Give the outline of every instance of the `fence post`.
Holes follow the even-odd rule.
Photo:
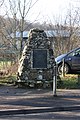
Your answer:
[[[62,66],[62,77],[65,77],[65,66],[64,59],[63,57]]]
[[[78,84],[80,87],[80,74],[78,74]]]

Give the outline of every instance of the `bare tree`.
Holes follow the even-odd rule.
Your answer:
[[[32,0],[29,0],[27,3],[26,0],[23,0],[23,3],[21,3],[21,0],[18,0],[19,12],[21,17],[20,24],[19,28],[21,29],[19,29],[21,34],[20,47],[20,57],[22,52],[22,47],[23,37],[24,25],[24,21],[27,15],[31,9],[36,3],[38,0],[36,0],[33,4]]]
[[[56,25],[53,26],[55,26],[53,29],[51,24],[50,26],[51,30],[52,30],[54,45],[54,49],[55,55],[59,56],[57,55],[59,55],[67,52],[74,48],[79,46],[80,42],[79,34],[80,30],[80,9],[78,8],[75,9],[74,7],[73,10],[69,9],[67,15],[65,15],[65,18],[64,18],[62,23],[61,24],[59,19],[57,20],[56,21]]]
[[[12,45],[13,46],[15,51],[17,50],[16,42],[17,40],[16,41],[17,36],[16,35],[16,31],[19,31],[21,36],[20,39],[20,44],[19,42],[20,46],[19,52],[21,53],[19,53],[21,57],[22,49],[23,45],[22,47],[23,39],[23,32],[25,28],[24,24],[25,26],[25,21],[27,20],[27,16],[32,8],[37,2],[39,0],[33,0],[35,1],[31,0],[22,0],[24,1],[20,0],[15,1],[17,0],[8,0],[7,2],[7,6],[6,3],[4,3],[5,9],[6,7],[5,16],[7,16],[8,20],[7,18],[9,25],[9,30],[11,27],[11,30],[13,34],[14,38],[14,42],[13,43],[11,39],[13,39],[11,35],[10,35],[11,33],[8,29],[7,31],[7,27],[5,22],[3,21],[2,21],[4,25],[3,30],[1,30],[1,33],[4,34],[2,35],[6,37],[6,34],[5,33],[7,33],[7,36],[10,36],[10,40],[9,40]],[[4,29],[6,31],[4,32],[3,31]],[[12,16],[12,20],[11,18]]]
[[[3,5],[4,1],[5,0],[0,0],[0,7]]]
[[[67,17],[65,21],[65,25],[67,29],[67,30],[69,33],[69,38],[67,44],[68,48],[67,46],[67,49],[70,50],[78,46],[80,44],[79,40],[80,41],[79,37],[80,25],[80,9],[79,8],[72,10],[70,9],[68,13]]]

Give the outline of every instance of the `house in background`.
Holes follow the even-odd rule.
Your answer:
[[[45,32],[47,36],[50,40],[53,40],[53,44],[55,42],[56,38],[56,37],[60,36],[65,39],[69,38],[69,32],[65,30],[61,30],[57,32],[56,30],[46,30]],[[20,43],[21,33],[17,31],[16,34],[16,45],[19,50],[20,47]],[[23,46],[23,48],[28,38],[29,31],[23,31],[23,44],[22,42]],[[10,36],[14,41],[14,34],[13,32]]]
[[[55,56],[57,56],[61,54],[67,53],[69,51],[74,48],[79,47],[80,35],[79,29],[76,30],[71,33],[71,31],[70,30],[60,29],[55,29],[53,30],[45,30],[45,34],[46,33],[48,38],[52,41],[53,41],[53,45],[54,51]],[[21,37],[21,33],[18,31],[17,30],[15,37],[16,35],[16,39],[15,40],[14,33],[11,34],[10,37],[15,45],[16,45],[18,52],[20,52],[20,47]],[[27,42],[29,31],[23,31],[23,38],[22,45],[24,49],[24,47],[26,42]]]
[[[21,37],[21,33],[17,31],[15,36],[14,38],[14,33],[10,34],[10,38],[14,41],[15,40],[16,41],[16,46],[18,50],[20,49],[20,45]],[[24,31],[23,34],[23,43],[22,41],[23,48],[28,38],[28,35],[29,31]],[[16,37],[17,38],[15,38],[15,37]],[[14,42],[13,43],[15,44]]]

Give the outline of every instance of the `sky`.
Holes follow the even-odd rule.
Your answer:
[[[64,20],[64,18],[67,13],[69,9],[73,9],[74,6],[75,8],[80,6],[80,0],[39,0],[33,8],[31,14],[29,15],[29,19],[33,20],[31,21],[35,20],[36,17],[38,21],[42,22],[46,21],[47,22],[51,21],[52,22],[56,22],[57,20],[61,20],[61,22],[63,18]]]
[[[36,22],[41,22],[41,23],[46,21],[47,22],[51,22],[49,21],[54,22],[58,20],[62,21],[65,16],[70,8],[73,9],[71,8],[76,7],[78,6],[79,8],[80,4],[80,0],[38,0],[38,1],[31,9],[28,15],[27,16],[27,20],[31,21],[35,21],[36,18]],[[4,13],[4,7],[0,10],[0,14],[3,15]],[[4,1],[7,3],[7,0]],[[34,1],[36,0],[31,0]]]

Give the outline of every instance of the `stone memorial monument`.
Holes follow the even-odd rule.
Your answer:
[[[19,61],[19,64],[17,78],[17,83],[20,85],[32,86],[33,87],[38,85],[43,86],[48,86],[52,83],[54,74],[54,67],[55,61],[53,51],[53,46],[52,48],[53,44],[52,41],[48,39],[46,33],[45,34],[44,30],[41,30],[37,28],[35,28],[30,30],[28,39],[26,44],[23,50],[22,55]]]

